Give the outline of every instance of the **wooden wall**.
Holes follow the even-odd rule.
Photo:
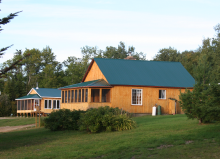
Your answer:
[[[161,106],[162,115],[163,114],[170,114],[169,109],[169,98],[174,98],[179,101],[180,89],[176,88],[163,88],[143,87],[123,86],[114,86],[112,89],[112,96],[111,103],[112,107],[116,107],[123,108],[123,109],[132,113],[152,113],[152,107],[156,105],[156,104]],[[142,105],[132,105],[131,103],[132,89],[142,89]],[[159,99],[159,90],[166,90],[166,99]],[[177,104],[177,111],[178,113],[182,113],[178,103]],[[181,93],[185,91],[185,89],[181,89]]]
[[[29,94],[37,94],[37,93],[33,88]]]
[[[45,100],[52,100],[52,108],[53,108],[53,100],[60,100],[60,108],[61,106],[61,98],[42,98],[40,102],[40,110],[45,113],[50,113],[54,110],[59,110],[59,109],[48,109],[50,108],[46,109],[45,108],[45,102],[44,104]]]
[[[84,81],[85,82],[99,79],[103,79],[108,82],[107,80],[99,68],[96,62],[94,60],[94,62],[91,68]]]

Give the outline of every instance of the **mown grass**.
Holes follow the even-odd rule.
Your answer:
[[[219,158],[220,154],[219,148],[220,144],[220,123],[216,123],[199,125],[197,120],[187,120],[186,115],[177,115],[173,116],[159,116],[155,117],[147,116],[133,118],[137,123],[138,127],[132,130],[119,132],[107,132],[95,134],[88,134],[84,132],[74,131],[62,131],[52,132],[43,128],[34,128],[26,130],[4,133],[0,133],[0,154],[1,158],[82,158],[107,158],[111,159],[124,158],[170,158]]]
[[[35,122],[35,118],[31,117],[28,118],[24,117],[12,117],[9,119],[0,119],[0,127],[7,126],[16,126],[23,125],[34,124]]]

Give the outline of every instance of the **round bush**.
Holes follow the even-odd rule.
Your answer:
[[[92,133],[100,132],[105,131],[116,131],[129,130],[136,127],[136,123],[132,120],[131,116],[129,113],[118,108],[110,108],[109,106],[105,106],[105,107],[94,108],[88,109],[86,113],[82,114],[81,114],[79,122],[78,122],[80,131],[81,130],[85,130]]]
[[[68,109],[60,109],[60,110],[52,112],[49,117],[44,119],[45,124],[45,128],[47,128],[51,130],[51,131],[64,130],[78,130],[79,127],[78,127],[77,123],[80,117],[80,114],[84,112],[85,111],[77,110],[79,111],[75,110],[71,111]]]

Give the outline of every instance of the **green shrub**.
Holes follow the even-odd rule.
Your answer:
[[[68,109],[60,109],[60,110],[52,112],[49,117],[44,119],[45,127],[46,128],[50,129],[51,131],[64,130],[78,130],[78,126],[77,123],[80,117],[80,114],[84,111],[78,110],[80,111],[75,110],[71,111]]]
[[[131,115],[125,111],[122,110],[118,108],[111,108],[107,106],[103,107],[95,108],[88,109],[86,113],[82,114],[81,114],[79,122],[78,122],[80,131],[81,130],[85,130],[92,133],[106,131],[116,131],[129,130],[135,127],[136,127],[136,123],[132,120]]]

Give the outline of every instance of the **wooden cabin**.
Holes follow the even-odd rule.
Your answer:
[[[181,63],[177,62],[147,61],[115,59],[106,59],[94,58],[91,62],[81,82],[81,83],[71,85],[59,88],[62,91],[61,96],[61,108],[72,109],[70,110],[77,109],[86,110],[89,108],[95,108],[103,106],[117,107],[132,113],[148,114],[152,112],[152,106],[161,106],[162,114],[170,114],[183,113],[178,103],[180,92],[184,92],[186,88],[192,90],[195,83],[194,79],[186,70]]]
[[[32,88],[28,94],[27,95],[16,99],[17,101],[17,116],[20,115],[27,115],[34,116],[35,113],[37,109],[38,106],[40,110],[40,113],[44,115],[52,112],[52,110],[56,110],[60,109],[61,92],[59,89],[45,88]]]

